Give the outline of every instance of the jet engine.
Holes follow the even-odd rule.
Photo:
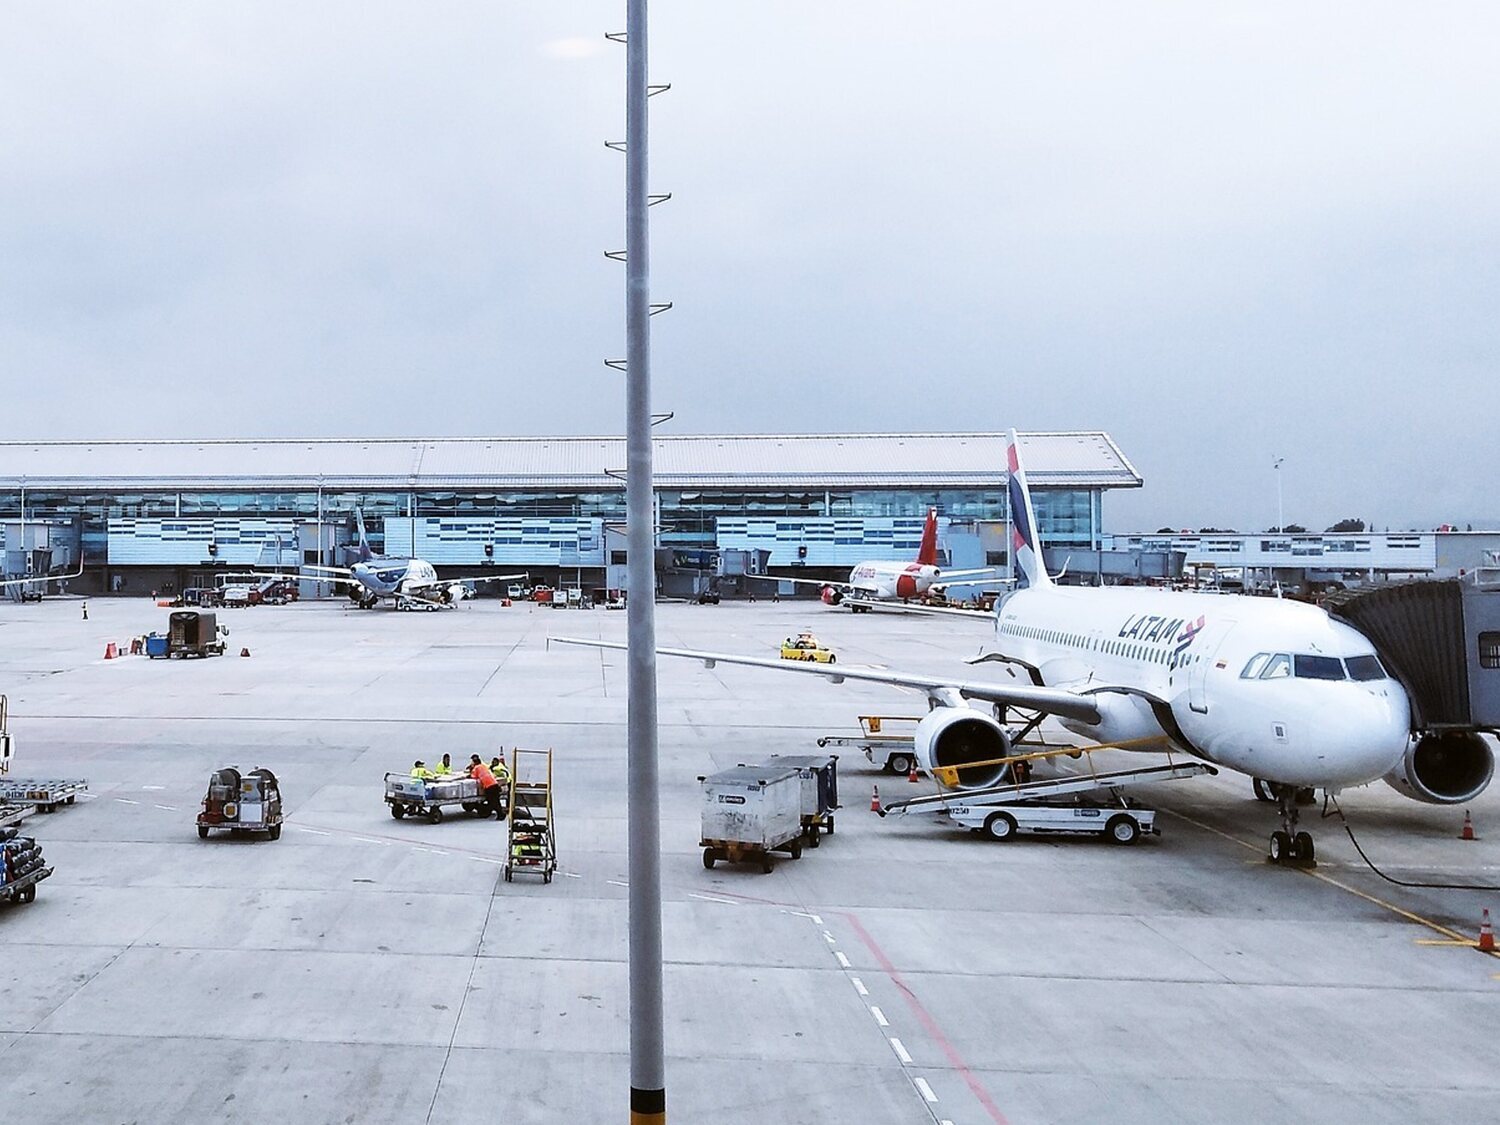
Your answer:
[[[914,575],[906,574],[901,574],[896,577],[895,591],[897,597],[905,599],[917,597],[919,593],[917,579]]]
[[[1008,757],[1012,751],[1010,739],[997,721],[984,712],[968,707],[941,707],[932,711],[919,722],[915,734],[914,748],[919,764],[943,786],[962,790],[982,788],[1002,783],[1007,768],[996,760]]]
[[[1382,780],[1405,796],[1425,803],[1446,805],[1466,803],[1483,792],[1492,779],[1495,765],[1493,751],[1483,737],[1473,732],[1427,732],[1411,744],[1400,763]]]
[[[459,602],[470,596],[470,589],[462,583],[453,583],[446,587],[444,600],[450,604]]]
[[[826,604],[833,606],[839,605],[843,599],[843,592],[835,587],[829,586],[824,586],[821,591],[821,600]]]

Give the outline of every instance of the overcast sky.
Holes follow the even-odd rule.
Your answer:
[[[1104,428],[1146,477],[1145,489],[1105,499],[1110,531],[1215,525],[1256,531],[1276,522],[1275,457],[1282,456],[1286,519],[1318,528],[1349,515],[1396,527],[1458,520],[1500,526],[1495,487],[1500,327],[1500,7],[1492,3],[1095,3],[657,0],[652,6],[652,78],[674,88],[652,102],[652,187],[674,198],[653,211],[653,296],[676,307],[653,321],[657,408],[676,411],[676,432]],[[601,255],[622,245],[623,158],[603,144],[623,136],[623,50],[601,37],[624,26],[624,2],[69,3],[12,1],[0,8],[0,427],[5,438],[528,434],[620,432],[623,380],[601,362],[623,354],[623,269]]]

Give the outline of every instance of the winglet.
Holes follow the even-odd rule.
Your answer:
[[[358,559],[362,562],[370,561],[373,555],[367,540],[366,530],[361,508],[355,507],[355,515],[358,532]]]
[[[927,514],[916,563],[923,566],[937,566],[937,508],[931,508]]]
[[[1032,500],[1020,454],[1018,434],[1013,428],[1009,433],[1008,452],[1008,495],[1012,529],[1012,549],[1016,564],[1024,580],[1023,585],[1035,587],[1052,585],[1042,558]]]

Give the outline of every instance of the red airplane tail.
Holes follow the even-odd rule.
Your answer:
[[[918,565],[929,566],[937,566],[937,513],[935,508],[929,510],[927,515],[916,561]]]

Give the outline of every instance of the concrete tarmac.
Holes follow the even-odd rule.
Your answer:
[[[199,661],[101,660],[106,643],[165,626],[167,610],[133,599],[60,600],[0,607],[0,691],[10,694],[17,776],[87,776],[89,799],[25,823],[57,870],[30,906],[0,907],[0,1118],[7,1122],[619,1122],[627,1119],[624,655],[545,645],[548,634],[624,638],[624,614],[472,602],[450,612],[355,611],[336,601],[225,612],[231,656]],[[927,791],[841,750],[842,808],[832,837],[766,876],[755,866],[701,867],[697,775],[771,753],[813,753],[818,733],[853,732],[857,714],[920,715],[924,701],[891,689],[663,658],[660,673],[669,1120],[715,1125],[806,1123],[1191,1122],[1489,1120],[1500,1089],[1489,1040],[1500,1016],[1500,960],[1464,946],[1500,893],[1395,887],[1362,864],[1336,819],[1310,818],[1321,862],[1313,873],[1272,868],[1263,859],[1273,814],[1235,774],[1139,791],[1160,813],[1161,836],[1124,849],[1081,838],[988,843],[934,818],[878,818],[867,811],[873,784],[889,799]],[[450,752],[457,762],[519,746],[555,749],[560,876],[503,882],[504,824],[461,817],[435,825],[391,818],[382,800],[382,775]],[[983,622],[844,612],[789,602],[659,607],[659,643],[768,655],[784,635],[810,625],[848,662],[981,676],[963,664],[991,637]],[[1344,793],[1341,802],[1370,858],[1404,881],[1500,883],[1500,793],[1471,806],[1480,841],[1459,841],[1463,810],[1417,805],[1380,784]],[[282,840],[197,839],[193,821],[211,769],[271,767],[282,782],[289,817]]]

